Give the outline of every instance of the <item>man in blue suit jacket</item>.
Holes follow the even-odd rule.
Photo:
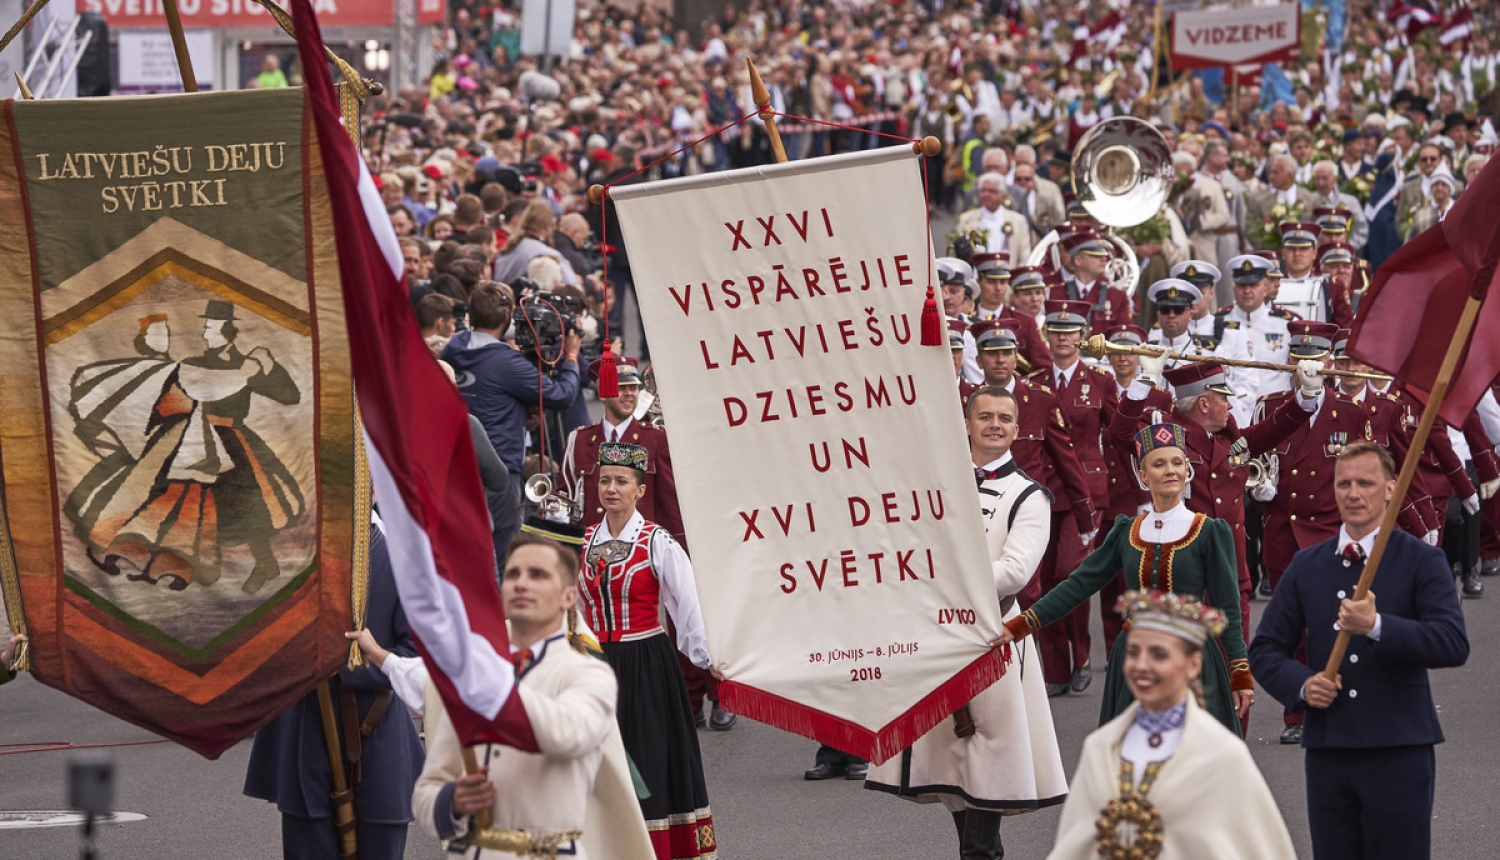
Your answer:
[[[1389,451],[1368,442],[1347,445],[1336,462],[1334,488],[1343,524],[1337,538],[1302,550],[1293,558],[1264,613],[1248,655],[1255,680],[1289,709],[1306,712],[1303,741],[1310,826],[1315,860],[1420,860],[1429,856],[1435,770],[1434,745],[1443,741],[1426,669],[1463,665],[1470,649],[1451,574],[1442,551],[1400,531],[1393,531],[1367,598],[1350,600],[1395,488],[1395,467]],[[1353,634],[1340,674],[1330,683],[1321,673],[1341,628]],[[1307,665],[1293,658],[1305,633]]]
[[[345,768],[353,788],[358,856],[364,860],[401,860],[412,815],[411,797],[424,762],[423,749],[412,719],[400,700],[392,698],[390,681],[376,665],[354,670],[345,668],[328,680],[336,709],[343,709],[342,701],[352,693],[360,752],[358,766]],[[336,860],[339,856],[332,793],[332,776],[317,693],[313,692],[255,734],[243,793],[273,802],[282,814],[283,860]],[[417,653],[400,603],[379,518],[371,525],[366,626],[380,645],[399,656],[412,657]],[[347,761],[353,750],[341,715],[341,745]]]

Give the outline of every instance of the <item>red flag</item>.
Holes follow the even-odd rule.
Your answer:
[[[1484,168],[1455,203],[1449,214],[1440,224],[1449,245],[1458,260],[1473,277],[1470,290],[1475,297],[1483,299],[1493,279],[1493,272],[1500,257],[1500,206],[1495,202],[1500,191],[1500,172]],[[1478,327],[1477,331],[1492,331]]]
[[[497,585],[487,508],[472,444],[467,407],[424,345],[401,277],[403,265],[396,239],[370,176],[343,126],[320,32],[308,0],[293,0],[292,7],[302,68],[329,191],[354,378],[363,418],[372,476],[403,609],[461,743],[497,742],[535,751],[536,742],[519,700]]]
[[[1450,245],[1450,232],[1445,229],[1427,229],[1402,247],[1379,267],[1374,284],[1364,299],[1351,335],[1348,351],[1355,358],[1395,377],[1424,404],[1433,387],[1462,310],[1473,293],[1483,297],[1492,284],[1494,272],[1493,256],[1485,277],[1477,279],[1465,265],[1462,255],[1471,256],[1475,246],[1466,241],[1462,246]],[[1461,427],[1500,372],[1500,337],[1473,336],[1458,364],[1440,411],[1442,419]],[[1500,302],[1484,300],[1474,331],[1480,333],[1500,331]],[[1487,230],[1494,232],[1500,213],[1491,213]],[[1444,228],[1458,215],[1454,211],[1443,223]]]

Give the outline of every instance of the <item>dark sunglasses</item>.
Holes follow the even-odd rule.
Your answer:
[[[1169,307],[1157,306],[1158,316],[1175,315],[1187,313],[1189,309],[1180,307]]]

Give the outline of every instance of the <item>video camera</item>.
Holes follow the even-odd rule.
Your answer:
[[[515,342],[522,354],[532,363],[553,373],[563,357],[564,340],[568,334],[578,330],[578,315],[584,311],[583,301],[575,296],[558,294],[542,291],[536,282],[526,278],[517,278],[510,285],[520,296],[515,322]]]

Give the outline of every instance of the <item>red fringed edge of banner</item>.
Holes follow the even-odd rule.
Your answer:
[[[991,649],[935,689],[911,708],[877,732],[810,707],[741,683],[730,681],[720,682],[719,689],[722,706],[728,711],[820,742],[880,764],[909,747],[924,734],[1004,676],[1009,658],[1001,649]]]

